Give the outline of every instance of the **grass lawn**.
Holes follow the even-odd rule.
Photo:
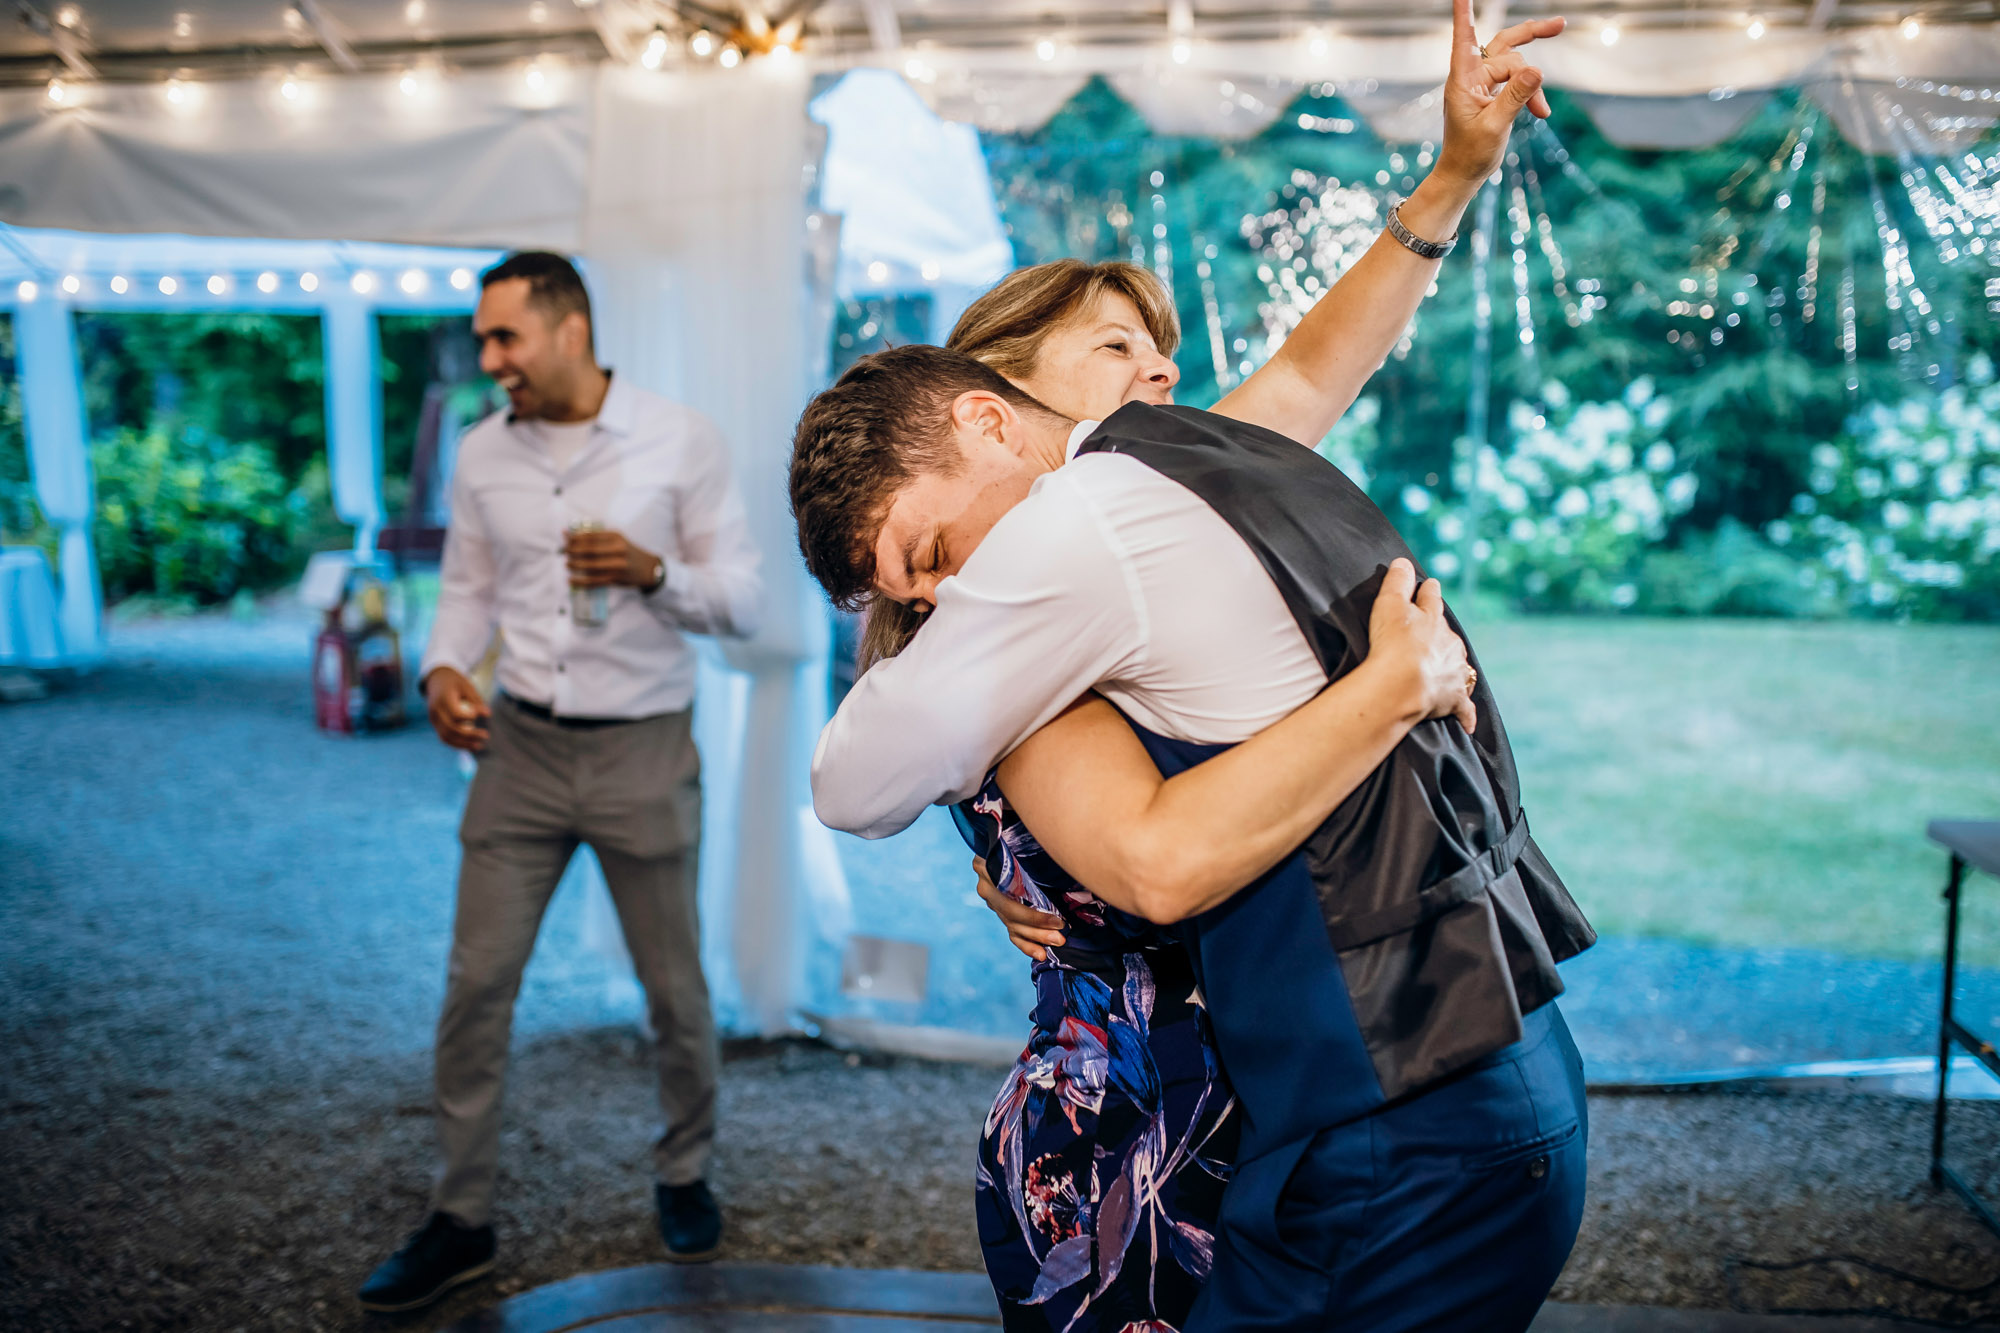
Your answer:
[[[1602,934],[1663,936],[1741,947],[1804,946],[1884,958],[1938,957],[1946,855],[1923,836],[1927,820],[1940,817],[2000,818],[2000,627],[1711,620],[1535,619],[1476,621],[1469,629],[1505,714],[1523,774],[1525,804],[1540,842]],[[1964,929],[1969,962],[2000,966],[2000,883],[1975,881]]]

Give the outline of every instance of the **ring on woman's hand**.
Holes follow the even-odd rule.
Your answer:
[[[1468,666],[1467,671],[1466,690],[1469,695],[1476,686],[1478,679],[1478,673],[1476,668]]]
[[[1479,44],[1477,48],[1482,59],[1490,59],[1487,47],[1483,44]]]

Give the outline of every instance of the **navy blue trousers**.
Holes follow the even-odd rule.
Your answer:
[[[1523,1040],[1400,1102],[1239,1163],[1223,1201],[1221,1234],[1214,1272],[1187,1325],[1191,1333],[1249,1330],[1338,1330],[1360,1333],[1506,1333],[1527,1328],[1568,1259],[1580,1224],[1585,1193],[1587,1116],[1581,1060],[1560,1013],[1552,1003],[1525,1018]]]

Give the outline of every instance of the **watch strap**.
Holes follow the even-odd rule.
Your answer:
[[[1407,249],[1427,260],[1441,260],[1454,249],[1459,237],[1457,232],[1443,242],[1432,242],[1418,237],[1409,231],[1400,218],[1401,200],[1388,211],[1387,227],[1390,235]]]

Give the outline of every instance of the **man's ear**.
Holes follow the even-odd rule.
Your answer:
[[[582,312],[573,310],[563,316],[557,325],[558,347],[566,358],[571,359],[589,354],[591,342],[591,331],[589,319]]]
[[[972,390],[961,394],[953,402],[952,415],[955,431],[963,441],[978,441],[998,445],[1015,454],[1021,453],[1025,447],[1024,432],[1019,429],[1020,420],[1012,405],[999,395],[987,390]]]

